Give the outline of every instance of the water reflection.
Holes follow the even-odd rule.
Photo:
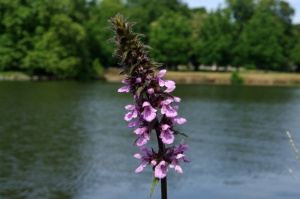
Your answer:
[[[140,162],[131,156],[138,151],[133,145],[135,136],[123,120],[126,110],[122,107],[133,102],[129,95],[116,93],[119,84],[111,84],[63,82],[25,82],[0,82],[0,194],[1,198],[51,198],[55,199],[126,198],[148,198],[151,182],[150,167],[139,174],[133,174]],[[184,174],[180,175],[170,170],[169,182],[170,198],[196,198],[200,196],[207,198],[276,198],[297,198],[300,194],[298,189],[300,182],[289,173],[287,168],[293,168],[293,176],[300,177],[300,165],[295,161],[293,151],[285,134],[286,129],[292,133],[296,145],[300,146],[300,123],[298,117],[300,110],[300,88],[241,87],[185,85],[180,85],[174,94],[183,98],[178,114],[187,118],[188,123],[177,128],[193,137],[194,141],[188,141],[191,148],[186,155],[193,160],[191,164],[183,165]],[[153,197],[159,197],[159,187]],[[260,188],[260,192],[254,191]],[[180,138],[175,142],[180,142]]]

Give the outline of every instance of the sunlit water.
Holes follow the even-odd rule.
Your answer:
[[[151,166],[146,167],[142,173],[137,174],[133,172],[141,162],[131,156],[139,150],[133,144],[136,137],[123,119],[125,112],[124,106],[133,102],[128,94],[115,92],[122,84],[85,83],[67,82],[0,82],[0,199],[118,199],[149,198],[151,183]],[[178,174],[169,168],[168,189],[170,199],[194,198],[217,199],[263,199],[300,198],[300,164],[296,161],[294,152],[286,135],[287,129],[292,134],[296,147],[300,150],[300,88],[275,87],[244,87],[222,86],[178,85],[174,94],[182,98],[179,110],[180,115],[189,121],[176,129],[189,135],[195,141],[185,140],[191,146],[185,155],[193,161],[188,164],[182,164],[184,174]],[[151,198],[161,198],[159,185]],[[156,146],[154,137],[148,146]],[[183,137],[176,137],[176,143],[180,142]]]

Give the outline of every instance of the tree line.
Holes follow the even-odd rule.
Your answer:
[[[114,46],[106,43],[107,39],[112,38],[112,33],[104,28],[109,25],[107,20],[118,13],[129,17],[129,21],[139,22],[133,27],[134,31],[147,35],[142,39],[153,48],[149,55],[159,62],[165,63],[165,66],[176,70],[178,65],[192,64],[197,71],[200,64],[208,65],[244,67],[248,69],[254,69],[284,71],[300,71],[300,25],[292,23],[291,18],[296,12],[286,1],[278,0],[225,0],[225,6],[208,11],[204,8],[189,9],[181,0],[104,0],[100,1],[94,0],[0,0],[0,71],[23,71],[31,75],[51,75],[63,78],[90,79],[102,73],[102,67],[117,66],[117,60],[111,56]]]

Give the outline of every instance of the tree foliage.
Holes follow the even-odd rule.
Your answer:
[[[184,16],[170,11],[165,13],[156,21],[151,24],[149,45],[155,49],[150,53],[155,59],[165,63],[170,66],[176,66],[179,64],[187,64],[189,60],[189,53],[191,41],[191,34],[189,20]]]
[[[147,36],[142,39],[154,48],[150,52],[157,61],[163,62],[168,66],[172,66],[176,69],[176,65],[192,63],[196,71],[200,64],[224,66],[248,67],[267,70],[290,71],[296,68],[300,69],[300,29],[298,24],[292,24],[291,20],[296,11],[284,0],[225,0],[225,7],[216,9],[208,12],[203,8],[190,9],[180,0],[91,0],[0,0],[0,71],[23,71],[33,75],[52,75],[62,78],[88,79],[99,73],[99,65],[105,68],[117,65],[117,60],[110,56],[114,46],[106,45],[106,40],[113,35],[104,28],[109,25],[107,20],[119,12],[128,17],[130,21],[137,21],[135,30]]]

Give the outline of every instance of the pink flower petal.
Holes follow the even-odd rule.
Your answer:
[[[126,121],[130,121],[133,117],[133,115],[134,117],[133,112],[130,112],[126,114],[124,118]]]
[[[167,169],[165,161],[162,160],[155,168],[154,174],[156,178],[160,178],[161,179],[166,177],[168,169]]]
[[[154,90],[155,89],[152,88],[148,89],[148,93],[151,94],[155,93],[154,92]]]
[[[177,124],[182,124],[186,122],[187,120],[184,118],[176,117],[175,120],[175,122],[179,123]]]
[[[178,110],[179,106],[173,106],[173,108],[176,112]]]
[[[185,156],[184,154],[177,154],[176,159],[179,159]]]
[[[142,155],[137,153],[137,154],[132,155],[134,156],[134,157],[139,159],[142,158]]]
[[[164,69],[162,70],[158,73],[156,77],[162,78],[160,77],[164,76],[164,74],[168,71]]]
[[[178,165],[175,166],[175,171],[179,173],[183,173],[182,168]]]
[[[168,129],[169,127],[170,129],[170,126],[166,124],[162,124],[164,125],[161,125],[161,129],[164,131]]]
[[[126,86],[124,86],[118,89],[118,92],[129,92],[130,90],[130,86],[128,85]]]
[[[136,78],[136,83],[140,83],[142,81],[141,78]]]
[[[166,130],[164,132],[164,130],[161,132],[160,137],[161,138],[163,143],[168,144],[170,144],[174,142],[174,138],[173,131],[172,131],[168,129]]]
[[[152,160],[151,163],[151,165],[155,166],[157,163],[157,161],[156,160]]]
[[[125,78],[125,79],[122,80],[122,83],[125,84],[129,84],[130,82],[130,80]]]
[[[176,110],[174,110],[171,106],[167,105],[163,105],[161,109],[161,113],[166,115],[168,117],[172,118],[177,116],[177,114]]]
[[[137,173],[142,171],[145,166],[141,165],[134,171]]]
[[[174,101],[176,102],[180,102],[181,100],[179,97],[173,96]]]
[[[131,110],[135,109],[135,105],[126,105],[125,108],[127,110]]]

